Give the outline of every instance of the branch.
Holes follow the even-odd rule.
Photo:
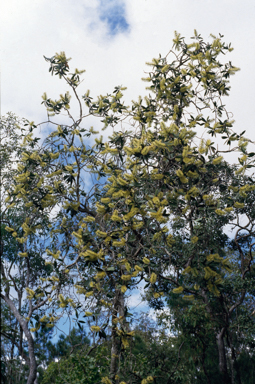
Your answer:
[[[32,313],[37,309],[44,305],[48,300],[48,296],[47,298],[43,300],[43,301],[36,305],[37,306],[32,307]]]
[[[183,341],[179,348],[178,353],[178,357],[176,365],[174,369],[168,379],[167,384],[170,384],[171,383],[171,379],[173,375],[176,371],[179,364],[181,358],[180,357],[180,352],[182,347],[184,343],[184,341]]]
[[[1,330],[1,334],[6,338],[12,342],[16,347],[18,350],[21,357],[25,360],[29,367],[30,360],[28,356],[26,355],[24,350],[23,347],[22,347],[16,342],[14,338],[13,338],[9,335],[2,331]]]
[[[251,244],[249,249],[249,253],[250,257],[249,262],[247,267],[243,273],[242,278],[244,279],[247,272],[251,271],[250,270],[251,263],[253,259],[252,252],[252,248],[255,244],[255,242]]]
[[[239,301],[233,305],[232,306],[229,310],[229,315],[231,315],[231,314],[234,310],[236,308],[241,305],[245,297],[246,292],[245,289],[242,293],[241,297]]]

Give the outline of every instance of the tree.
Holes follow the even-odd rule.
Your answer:
[[[19,328],[16,320],[10,311],[8,311],[7,307],[1,300],[1,378],[5,384],[10,384],[18,382],[26,384],[26,382],[28,367],[20,357],[16,347],[17,343],[19,340]],[[23,343],[23,348],[26,343]]]
[[[128,323],[128,313],[125,304],[125,295],[142,280],[146,282],[145,291],[156,307],[163,306],[162,296],[170,291],[182,301],[186,300],[189,310],[202,307],[214,326],[219,364],[217,374],[225,384],[231,382],[226,355],[226,339],[235,361],[235,351],[231,339],[230,325],[235,314],[254,293],[253,279],[254,229],[254,178],[250,173],[254,165],[255,153],[249,150],[254,141],[232,131],[233,123],[222,101],[230,89],[228,78],[238,70],[231,62],[222,63],[219,56],[233,49],[224,43],[221,35],[210,43],[205,43],[195,30],[194,42],[189,44],[176,32],[173,49],[167,56],[153,59],[146,81],[150,82],[149,95],[127,107],[122,103],[123,87],[116,87],[112,93],[94,100],[89,95],[89,91],[82,97],[87,109],[86,113],[77,92],[82,71],[71,72],[64,52],[46,59],[50,64],[50,72],[64,79],[72,91],[79,105],[79,115],[77,119],[70,114],[70,94],[60,95],[60,100],[53,100],[43,94],[43,102],[48,112],[48,122],[53,129],[41,148],[25,152],[21,160],[22,168],[18,177],[20,181],[18,189],[9,191],[10,199],[24,190],[33,210],[42,213],[54,207],[56,214],[52,219],[51,240],[47,250],[48,257],[47,264],[51,266],[51,276],[44,282],[51,285],[52,304],[67,309],[71,305],[80,311],[90,307],[87,316],[95,322],[91,329],[99,339],[106,337],[107,326],[111,325],[111,359],[109,376],[102,379],[105,383],[119,383],[119,357],[124,354],[134,334]],[[105,129],[110,126],[116,129],[106,143],[100,136],[90,147],[90,137],[96,131],[83,128],[83,120],[88,116],[100,117]],[[51,120],[51,116],[64,111],[70,119],[70,124],[64,123],[60,125]],[[232,152],[238,157],[238,164],[230,165],[223,154]],[[229,223],[235,227],[234,238],[224,230]],[[70,298],[70,284],[76,288],[78,296]],[[235,289],[231,296],[229,282],[234,277]],[[31,164],[41,172],[28,173]],[[88,183],[88,173],[98,179]],[[29,224],[29,231],[35,230],[35,222]],[[157,378],[149,375],[144,383]],[[94,316],[103,311],[105,317]],[[245,224],[240,221],[243,217],[247,218]]]
[[[38,146],[38,137],[33,140],[29,140],[33,126],[25,120],[19,120],[14,114],[8,114],[6,118],[1,119],[1,237],[1,273],[2,279],[1,302],[3,307],[9,309],[8,322],[3,316],[1,323],[1,335],[11,346],[11,362],[16,356],[16,349],[22,361],[18,364],[23,371],[23,361],[29,369],[27,383],[34,383],[36,379],[37,367],[34,347],[33,332],[37,330],[41,312],[46,310],[49,298],[47,294],[47,284],[43,287],[40,285],[42,281],[50,272],[50,267],[45,265],[43,254],[49,233],[50,222],[49,217],[50,211],[39,212],[31,207],[31,202],[26,196],[26,191],[21,188],[22,178],[17,174],[25,168],[20,164],[20,159],[23,155],[23,151],[34,151]],[[41,171],[34,167],[32,162],[26,168],[26,172],[33,177],[33,172]],[[47,326],[53,326],[54,315],[51,315],[52,321]],[[10,191],[14,192],[12,198],[8,197]],[[43,197],[37,194],[34,198],[40,199]],[[34,228],[30,231],[29,226],[33,223]],[[18,369],[16,360],[14,370]]]
[[[52,361],[49,365],[43,376],[42,384],[54,383],[59,384],[65,382],[75,383],[80,384],[92,384],[99,383],[102,376],[107,369],[108,361],[108,349],[104,346],[99,346],[96,350],[94,349],[85,350],[84,348],[63,357],[58,361]]]

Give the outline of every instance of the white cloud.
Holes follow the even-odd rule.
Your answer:
[[[144,311],[148,309],[148,305],[146,301],[143,300],[142,295],[144,291],[144,287],[145,283],[143,282],[140,283],[140,284],[131,291],[126,303],[127,305],[130,309],[133,313],[133,311],[138,312]]]
[[[227,101],[228,108],[234,112],[238,130],[248,129],[250,137],[254,136],[251,123],[252,119],[254,78],[252,74],[255,58],[254,50],[252,49],[255,30],[253,20],[255,6],[253,1],[201,1],[154,0],[104,1],[95,1],[81,0],[74,2],[67,0],[43,0],[10,0],[2,5],[1,18],[2,40],[2,113],[12,110],[18,114],[39,122],[45,117],[44,108],[40,105],[42,92],[46,91],[52,97],[56,97],[66,88],[58,78],[52,78],[47,72],[48,66],[43,59],[43,55],[50,56],[62,50],[66,51],[67,55],[73,57],[72,65],[79,68],[86,68],[85,79],[80,88],[82,94],[90,87],[94,96],[112,91],[113,87],[120,84],[128,86],[127,100],[136,99],[138,95],[144,93],[144,84],[140,80],[146,67],[144,63],[159,54],[165,55],[171,46],[174,29],[187,37],[191,36],[195,27],[207,40],[211,32],[224,34],[227,42],[232,41],[235,51],[228,57],[243,70],[232,79],[233,88],[231,96]],[[117,4],[120,8],[125,5],[124,19],[129,25],[129,33],[120,32],[113,35],[109,35],[109,23],[111,23],[109,9],[117,9]]]

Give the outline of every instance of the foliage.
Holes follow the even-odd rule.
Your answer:
[[[95,341],[106,339],[108,332],[111,342],[111,355],[108,376],[102,379],[105,383],[120,383],[121,357],[126,355],[135,333],[130,327],[128,309],[125,304],[125,296],[143,280],[145,283],[145,295],[153,308],[162,308],[164,295],[175,316],[175,331],[182,334],[184,343],[194,344],[192,337],[199,340],[193,362],[198,367],[195,374],[198,380],[210,380],[208,372],[225,383],[240,382],[237,354],[238,349],[237,332],[244,310],[246,314],[254,296],[254,240],[255,212],[254,208],[255,186],[253,174],[255,154],[249,148],[255,143],[245,136],[245,131],[239,134],[233,131],[233,122],[222,100],[230,91],[229,79],[238,69],[229,62],[221,62],[221,56],[233,49],[214,35],[211,43],[205,43],[195,30],[192,44],[188,44],[176,33],[173,49],[167,56],[152,60],[146,81],[150,82],[149,95],[132,102],[131,109],[122,102],[124,88],[119,86],[111,93],[94,100],[88,91],[82,98],[85,103],[86,113],[77,92],[82,70],[70,71],[68,60],[63,52],[45,60],[50,63],[50,71],[64,80],[71,89],[78,103],[79,115],[77,119],[71,115],[69,91],[55,101],[43,94],[43,102],[48,112],[48,124],[52,130],[41,146],[36,146],[38,140],[32,137],[33,123],[24,140],[25,149],[22,154],[16,175],[8,190],[7,210],[21,203],[29,209],[26,221],[21,221],[4,228],[22,244],[28,242],[33,233],[40,237],[37,218],[42,216],[51,235],[43,256],[48,269],[41,278],[40,289],[36,284],[28,290],[29,305],[33,308],[44,305],[64,311],[76,311],[76,319],[84,312]],[[86,117],[100,118],[105,128],[112,127],[116,129],[106,142],[97,136],[91,147],[91,136],[98,133],[83,127]],[[168,383],[188,379],[177,378],[181,347],[179,340],[173,348],[169,344],[165,349],[177,365],[175,371],[169,372]],[[140,378],[143,384],[161,379],[157,369],[150,373],[146,371]],[[46,315],[39,319],[34,330],[38,331],[42,323],[52,327],[58,318]],[[51,117],[62,112],[66,113],[71,123],[56,124]],[[228,164],[224,153],[235,153],[238,164]],[[218,357],[219,365],[212,367],[208,357],[212,350]],[[132,377],[125,366],[125,382],[132,383]],[[230,368],[227,363],[227,347],[232,353]],[[38,292],[43,295],[42,304],[36,303]],[[186,348],[185,361],[192,351]],[[159,357],[162,351],[159,344],[156,349]],[[31,256],[23,251],[24,260]],[[230,224],[232,228],[230,235],[226,230]]]
[[[17,193],[11,204],[7,204],[9,200],[8,192],[16,182],[16,190],[20,187],[18,174],[23,168],[20,162],[24,149],[33,151],[37,148],[39,139],[29,140],[33,127],[33,123],[29,124],[26,120],[19,120],[14,114],[8,114],[6,118],[1,119],[1,163],[0,167],[1,175],[1,243],[0,251],[1,255],[1,267],[2,283],[1,302],[7,306],[10,315],[1,317],[1,335],[5,340],[6,345],[10,345],[11,353],[9,357],[10,361],[6,362],[7,368],[12,360],[15,366],[11,371],[16,371],[19,378],[21,372],[27,374],[26,370],[29,366],[28,377],[28,382],[33,383],[36,377],[36,361],[34,353],[34,344],[31,331],[36,331],[42,309],[46,310],[48,299],[44,300],[46,293],[42,291],[40,284],[41,280],[50,273],[50,267],[45,265],[44,257],[45,247],[50,226],[49,211],[41,212],[32,209],[31,205],[25,197],[26,193],[24,189]],[[27,168],[27,172],[32,174],[37,171],[31,163]],[[32,222],[35,230],[30,230],[28,226]],[[18,349],[20,360],[16,355]],[[26,232],[26,238],[21,237]],[[24,301],[26,295],[28,299]],[[24,196],[24,200],[20,197]]]
[[[88,353],[79,351],[78,353],[72,353],[69,357],[61,358],[59,361],[51,362],[48,367],[46,372],[44,374],[42,384],[56,383],[57,384],[68,383],[85,384],[94,384],[101,381],[101,378],[105,371],[108,364],[105,348],[101,348],[99,347],[94,355],[88,355]]]

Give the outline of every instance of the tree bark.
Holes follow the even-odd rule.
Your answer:
[[[111,353],[110,376],[110,377],[113,382],[113,384],[117,381],[114,380],[118,370],[118,362],[120,350],[120,342],[119,338],[117,334],[117,325],[115,322],[119,314],[120,316],[124,316],[124,295],[118,290],[116,290],[113,309],[112,322],[112,333],[111,338],[112,342]]]
[[[227,333],[227,338],[228,344],[231,349],[231,361],[232,379],[232,384],[235,384],[235,372],[236,374],[236,379],[238,384],[242,384],[239,367],[236,357],[236,353],[232,342],[232,338],[230,332]]]
[[[231,384],[231,379],[228,374],[227,366],[225,349],[224,342],[225,328],[223,328],[216,336],[216,340],[218,348],[219,364],[219,370],[222,377],[222,384]]]
[[[111,340],[112,338],[111,356],[110,373],[110,377],[113,381],[114,384],[115,382],[115,377],[117,373],[118,367],[118,362],[119,344],[119,339],[118,341],[116,330],[117,330],[117,326],[114,325],[112,328],[112,333]]]
[[[27,384],[35,384],[37,380],[37,367],[34,350],[34,343],[32,335],[28,328],[28,324],[23,318],[19,312],[10,298],[6,296],[1,294],[2,299],[4,300],[15,317],[19,323],[26,337],[28,342],[29,364],[29,375],[27,380]]]

